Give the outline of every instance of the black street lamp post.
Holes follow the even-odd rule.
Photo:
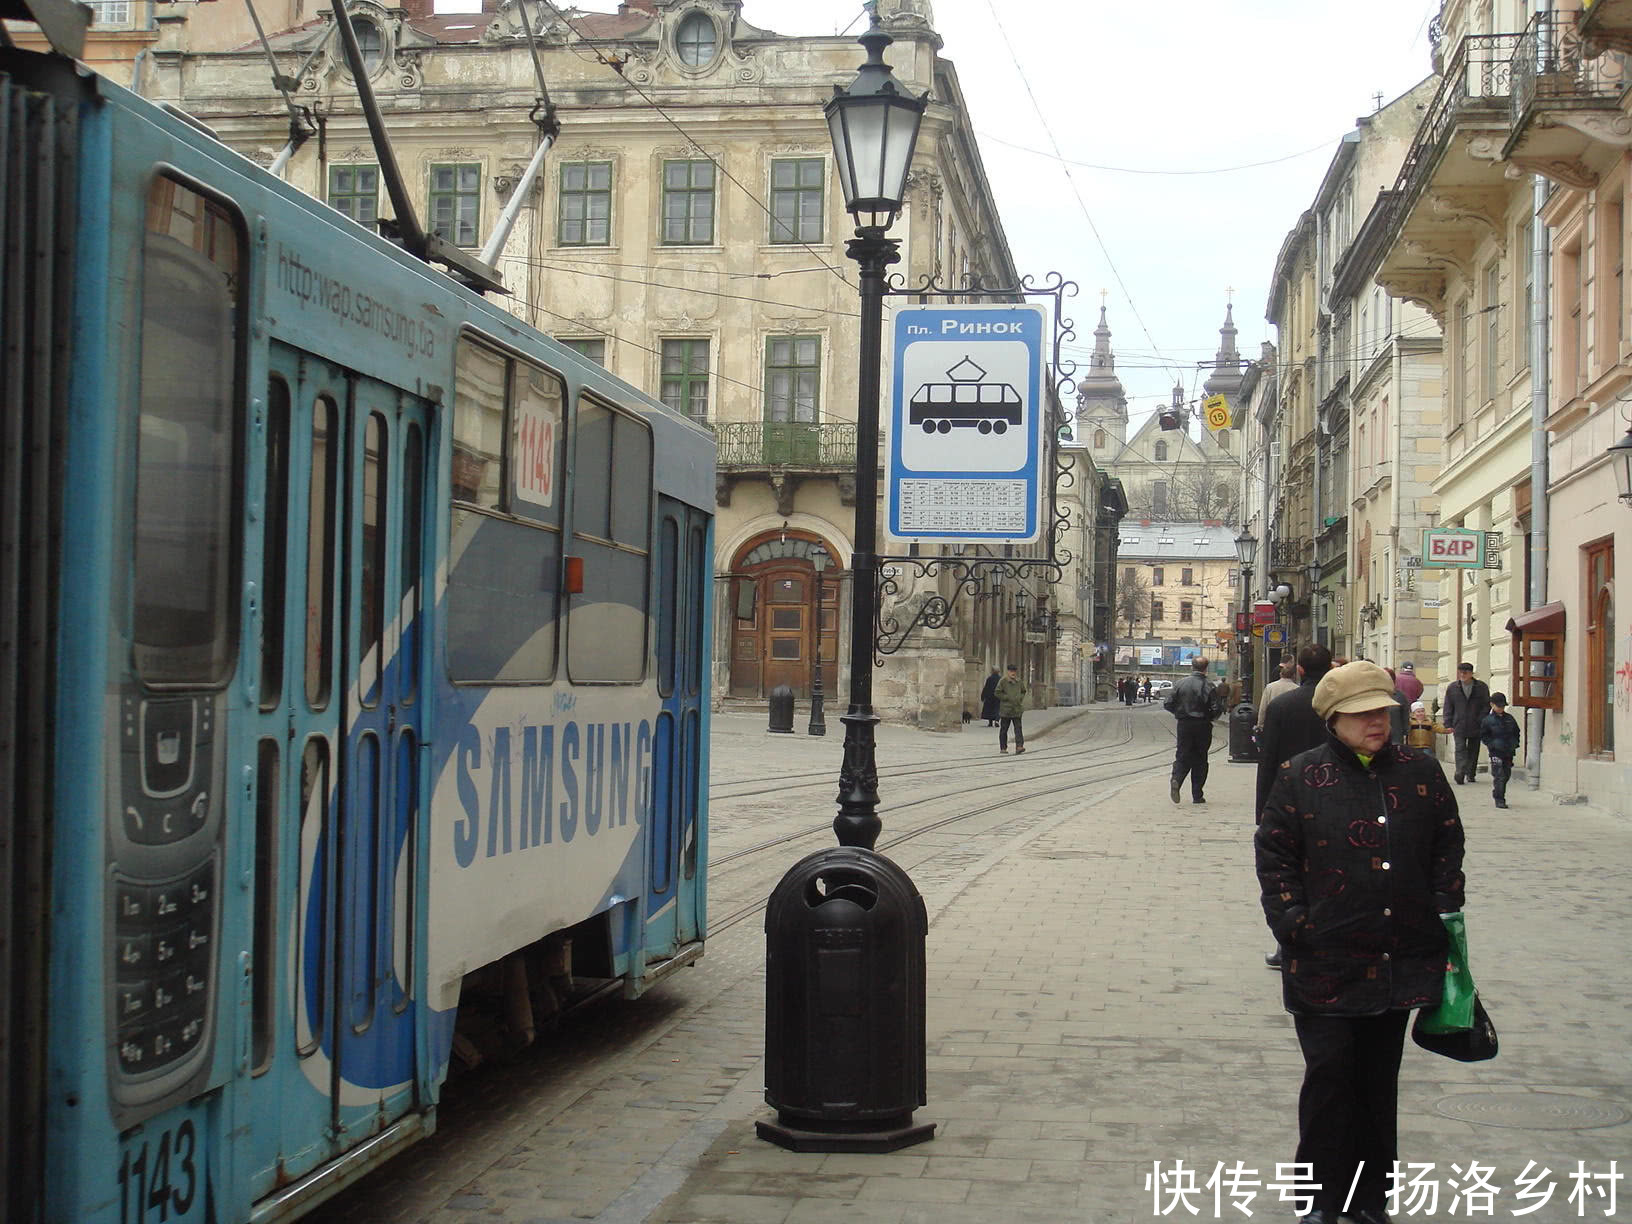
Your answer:
[[[847,243],[847,254],[858,263],[861,306],[858,394],[849,706],[841,720],[846,727],[835,830],[840,845],[873,848],[879,833],[875,730],[878,720],[871,704],[877,593],[877,504],[880,371],[885,270],[899,260],[899,241],[885,236],[900,209],[927,96],[913,98],[901,88],[881,56],[894,39],[876,24],[859,39],[869,55],[848,91],[839,87],[824,108],[846,205],[856,224],[856,236]]]
[[[901,206],[907,174],[928,96],[912,98],[899,89],[881,55],[893,39],[876,24],[859,40],[869,53],[850,89],[838,88],[825,109],[848,212],[857,224],[847,252],[859,264],[861,309],[849,695],[835,829],[840,845],[809,855],[788,871],[771,896],[766,912],[766,1102],[777,1110],[777,1120],[755,1122],[759,1137],[797,1151],[886,1152],[933,1138],[935,1123],[914,1123],[913,1111],[927,1100],[925,949],[928,916],[908,873],[873,849],[880,830],[872,682],[876,643],[879,390],[885,269],[899,258],[898,243],[885,235]]]
[[[1252,702],[1254,655],[1251,615],[1251,580],[1258,547],[1258,540],[1246,529],[1234,541],[1241,570],[1242,590],[1242,605],[1245,633],[1241,662],[1242,690],[1242,702]]]
[[[812,556],[815,593],[814,640],[811,694],[811,710],[807,733],[813,736],[825,736],[827,729],[825,725],[822,662],[824,574],[828,561],[827,553],[820,551]]]

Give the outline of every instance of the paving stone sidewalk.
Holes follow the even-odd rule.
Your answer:
[[[1052,819],[971,872],[946,896],[924,892],[933,917],[927,945],[929,1103],[916,1117],[939,1124],[935,1140],[888,1155],[793,1154],[754,1138],[753,1120],[771,1115],[762,1102],[763,1065],[756,1063],[704,1115],[669,1172],[666,1197],[649,1218],[674,1224],[838,1221],[891,1224],[1011,1221],[1117,1223],[1163,1219],[1294,1220],[1272,1191],[1216,1202],[1205,1189],[1182,1202],[1147,1187],[1147,1177],[1185,1165],[1202,1185],[1218,1164],[1240,1166],[1266,1184],[1292,1155],[1301,1061],[1275,976],[1261,962],[1269,944],[1257,900],[1250,845],[1253,768],[1214,761],[1206,807],[1170,804],[1162,772],[1066,797]],[[1624,951],[1632,925],[1632,828],[1608,813],[1520,791],[1507,812],[1494,810],[1486,787],[1458,787],[1468,834],[1468,922],[1474,968],[1503,1040],[1497,1061],[1463,1066],[1408,1046],[1401,1078],[1401,1159],[1424,1165],[1399,1220],[1477,1217],[1561,1221],[1605,1217],[1612,1162],[1632,1163],[1632,1039]],[[687,1027],[695,1034],[731,1032],[759,1051],[763,980],[720,998]],[[1155,715],[1133,714],[1144,735],[1168,733]],[[1532,1198],[1514,1198],[1521,1175],[1531,1178]]]

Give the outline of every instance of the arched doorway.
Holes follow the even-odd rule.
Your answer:
[[[731,571],[732,645],[729,691],[731,697],[760,698],[779,685],[788,684],[799,698],[809,698],[819,643],[824,697],[834,697],[837,680],[839,569],[833,554],[819,537],[799,532],[779,530],[751,540],[741,549]]]

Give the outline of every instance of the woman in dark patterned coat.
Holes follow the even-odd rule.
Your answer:
[[[1357,1224],[1386,1224],[1387,1179],[1397,1156],[1397,1082],[1409,1010],[1437,1004],[1442,992],[1448,942],[1440,914],[1461,911],[1463,900],[1463,832],[1453,791],[1433,754],[1389,743],[1393,684],[1381,666],[1361,660],[1330,671],[1315,689],[1313,707],[1330,729],[1328,741],[1283,763],[1261,815],[1255,845],[1263,908],[1269,925],[1283,947],[1283,992],[1307,1064],[1299,1101],[1299,1162],[1312,1164],[1317,1190],[1308,1224],[1337,1224],[1340,1212]]]

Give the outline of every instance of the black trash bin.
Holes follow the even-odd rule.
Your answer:
[[[789,685],[777,685],[769,693],[769,718],[768,731],[775,733],[792,733],[794,712],[794,691]]]
[[[1257,761],[1259,757],[1258,745],[1255,737],[1256,709],[1250,702],[1243,701],[1234,708],[1229,718],[1229,757],[1232,762]]]
[[[912,1111],[926,1102],[925,957],[927,917],[923,901],[906,872],[885,857],[861,847],[836,847],[807,856],[788,871],[772,893],[766,912],[766,1101],[779,1112],[775,1122],[756,1122],[759,1137],[796,1151],[887,1152],[932,1138],[936,1124],[913,1124]]]

